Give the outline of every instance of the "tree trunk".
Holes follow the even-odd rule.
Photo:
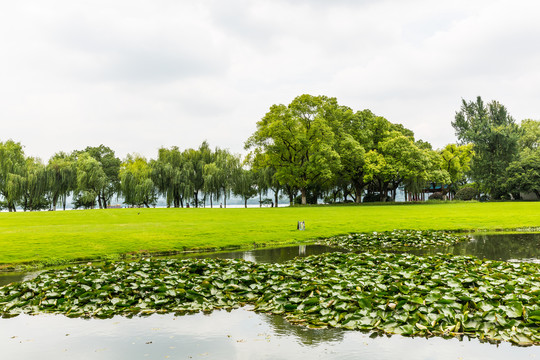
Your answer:
[[[275,192],[275,196],[274,194],[275,198],[275,207],[278,207],[278,191],[280,190],[276,191]]]
[[[360,185],[362,184],[357,183],[355,185],[354,183],[355,191],[355,203],[361,203],[361,195],[363,190],[363,186]]]
[[[301,203],[302,205],[306,205],[307,203],[307,197],[306,190],[307,189],[303,188],[301,190]]]
[[[248,199],[246,197],[245,199],[245,208],[247,208],[247,203]]]

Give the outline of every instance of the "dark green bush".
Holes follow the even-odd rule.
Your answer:
[[[463,187],[463,188],[456,192],[455,197],[456,200],[462,200],[467,201],[472,200],[477,198],[478,194],[478,190],[474,188],[470,187]]]
[[[444,200],[444,196],[442,192],[436,192],[432,194],[431,194],[428,199],[431,200]]]

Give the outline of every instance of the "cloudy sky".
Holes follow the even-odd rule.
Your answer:
[[[242,153],[244,141],[254,132],[256,123],[274,103],[288,104],[295,96],[306,93],[336,97],[339,103],[360,111],[367,108],[395,123],[401,123],[438,148],[455,141],[451,122],[463,99],[472,100],[479,95],[485,100],[499,100],[518,122],[525,118],[540,119],[540,3],[533,1],[512,1],[348,0],[227,0],[80,1],[60,0],[24,0],[3,3],[0,18],[0,142],[11,138],[24,144],[26,154],[47,160],[53,153],[106,144],[121,157],[134,152],[153,159],[161,146],[197,147],[205,138],[210,144]]]

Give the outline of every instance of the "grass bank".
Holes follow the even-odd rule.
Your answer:
[[[540,227],[540,202],[510,202],[506,203],[454,203],[383,206],[335,206],[313,207],[229,209],[119,209],[21,213],[0,213],[0,267],[30,263],[54,264],[79,260],[113,257],[123,254],[146,252],[166,252],[199,249],[221,249],[234,246],[244,247],[256,244],[272,245],[305,242],[318,238],[354,232],[383,231],[396,229],[469,230],[494,230]],[[306,231],[296,231],[296,225],[298,220],[305,220]]]

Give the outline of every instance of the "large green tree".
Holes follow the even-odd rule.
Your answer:
[[[494,199],[505,195],[505,190],[503,174],[510,163],[516,159],[518,152],[519,130],[517,125],[504,106],[495,100],[485,105],[480,96],[474,101],[463,101],[460,111],[456,112],[455,119],[452,123],[459,141],[463,144],[472,144],[475,154],[472,160],[471,169],[471,178],[480,184],[482,192],[489,193]]]
[[[474,155],[473,146],[472,144],[461,145],[453,144],[449,144],[439,151],[442,161],[442,169],[448,173],[450,183],[449,186],[449,191],[455,194],[459,186],[464,184],[466,181],[466,174],[470,171],[471,161]]]
[[[506,180],[505,185],[508,192],[512,193],[516,197],[520,198],[520,193],[534,193],[539,200],[540,198],[540,148],[538,148],[533,150],[526,147],[520,154],[519,159],[511,163],[506,170],[505,177]]]
[[[527,148],[532,150],[536,149],[540,147],[540,121],[530,119],[526,119],[521,122],[520,127],[520,132],[521,130],[519,142],[520,149],[524,149]]]
[[[24,180],[23,193],[20,203],[24,211],[31,211],[47,209],[49,206],[49,201],[46,197],[48,190],[48,184],[49,186],[47,170],[45,166],[39,158],[29,157],[26,160],[26,171]]]
[[[12,140],[8,140],[4,142],[0,142],[0,195],[4,198],[3,205],[11,212],[16,210],[16,206],[23,195],[25,182],[26,168],[26,162],[23,148],[21,144]]]
[[[176,146],[169,149],[161,147],[158,151],[158,159],[150,162],[153,170],[152,179],[160,194],[166,197],[167,205],[175,207],[183,207],[185,200],[190,198],[194,191],[194,187],[189,180],[191,178],[194,171],[192,163],[186,159],[185,154],[179,150]]]
[[[234,185],[232,189],[234,194],[241,197],[244,201],[245,206],[247,209],[247,202],[250,198],[254,197],[257,193],[257,186],[254,172],[247,169],[240,168],[235,171],[234,178]]]
[[[146,159],[138,155],[128,155],[122,164],[120,170],[121,190],[124,197],[124,203],[133,206],[144,206],[148,208],[152,205],[155,205],[157,200],[157,190],[152,180],[152,168]]]
[[[120,180],[119,175],[121,160],[115,156],[115,152],[110,148],[102,144],[96,147],[87,147],[84,151],[100,163],[102,169],[106,176],[106,183],[97,194],[98,203],[100,208],[106,208],[113,196],[119,192],[120,188]]]
[[[103,192],[105,187],[109,185],[108,179],[100,163],[88,153],[84,152],[78,154],[76,165],[76,173],[77,185],[75,195],[75,207],[94,208],[99,194]]]
[[[187,149],[184,153],[184,158],[190,165],[192,171],[188,173],[188,180],[193,191],[190,197],[193,199],[195,207],[198,207],[200,200],[199,196],[201,195],[205,198],[204,175],[205,164],[206,165],[212,162],[212,152],[208,144],[205,140],[198,149]]]
[[[323,96],[300,95],[288,105],[273,105],[264,117],[257,124],[257,131],[246,141],[246,149],[252,149],[254,156],[265,161],[264,166],[273,166],[276,170],[275,178],[281,183],[301,190],[302,204],[306,204],[308,186],[317,183],[323,183],[332,179],[333,172],[339,168],[340,164],[339,156],[334,147],[335,137],[328,119],[324,116],[329,112],[336,111],[339,107],[335,98],[330,98]],[[264,153],[268,156],[257,156]]]
[[[67,198],[71,192],[75,190],[77,182],[76,169],[76,165],[72,156],[62,152],[60,152],[52,156],[48,163],[47,167],[49,196],[51,200],[52,210],[56,210],[58,201],[61,201],[63,209],[64,211],[66,208]]]

